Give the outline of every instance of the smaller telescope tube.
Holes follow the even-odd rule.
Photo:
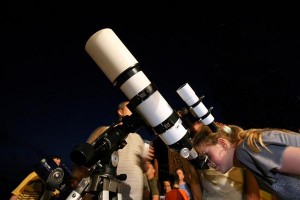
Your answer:
[[[215,124],[214,123],[214,118],[211,113],[210,110],[208,110],[202,102],[202,99],[199,98],[194,91],[187,82],[180,87],[177,90],[178,95],[179,95],[191,109],[196,116],[201,120],[204,125],[208,125],[212,130],[212,131],[216,131],[217,128]]]

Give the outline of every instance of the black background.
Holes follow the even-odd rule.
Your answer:
[[[1,197],[9,198],[9,194],[32,169],[33,165],[46,155],[59,154],[67,165],[71,165],[69,154],[75,145],[84,142],[91,132],[100,125],[109,125],[117,120],[116,114],[117,104],[126,99],[125,95],[111,83],[85,51],[84,46],[89,37],[97,31],[104,28],[111,28],[139,62],[144,73],[157,88],[173,109],[179,109],[185,105],[175,91],[183,84],[188,82],[199,96],[206,96],[203,101],[207,108],[214,107],[212,112],[216,120],[229,124],[238,124],[244,128],[261,127],[277,127],[298,131],[300,106],[299,75],[298,71],[300,43],[299,32],[294,28],[297,24],[295,18],[278,14],[274,17],[269,15],[239,15],[232,17],[222,14],[184,16],[175,14],[158,17],[154,11],[148,16],[136,14],[133,18],[124,14],[114,15],[115,9],[109,14],[103,14],[104,10],[113,8],[86,3],[45,3],[23,1],[8,4],[2,2],[1,11],[1,124],[0,128],[1,140],[1,151],[0,185]],[[150,138],[145,133],[143,138]]]

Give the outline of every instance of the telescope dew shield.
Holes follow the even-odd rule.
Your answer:
[[[111,29],[106,28],[99,31],[92,35],[87,42],[85,48],[87,52],[101,69],[108,78],[112,82],[124,71],[128,68],[135,66],[138,62],[114,33]]]
[[[181,120],[177,114],[170,106],[159,92],[141,70],[138,62],[128,50],[126,47],[111,29],[107,28],[99,31],[92,35],[88,40],[85,46],[86,51],[113,84],[115,86],[119,87],[130,101],[130,106],[146,123],[150,125],[156,134],[158,134],[165,144],[179,151],[181,150],[178,148],[187,147],[190,151],[192,147],[188,140],[187,131],[183,126]]]

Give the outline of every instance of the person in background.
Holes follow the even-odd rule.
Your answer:
[[[117,170],[118,174],[127,174],[127,178],[125,181],[125,187],[130,185],[130,197],[133,199],[142,199],[144,190],[143,185],[144,180],[145,176],[143,175],[146,171],[147,166],[148,162],[153,160],[154,156],[154,148],[150,145],[147,150],[147,153],[145,153],[145,145],[143,140],[138,133],[130,133],[126,139],[127,144],[124,148],[119,150],[119,164]],[[122,119],[123,117],[132,115],[132,113],[128,107],[129,101],[122,101],[118,106],[118,111],[117,111],[120,122],[122,123]],[[141,174],[142,171],[142,176]]]
[[[262,189],[272,194],[280,199],[298,199],[300,195],[300,156],[300,137],[299,133],[293,132],[288,130],[268,128],[243,130],[241,127],[234,125],[223,126],[218,125],[218,129],[216,132],[212,132],[209,127],[203,126],[199,134],[196,135],[193,143],[196,150],[199,154],[208,156],[209,162],[208,161],[209,166],[222,173],[226,173],[233,167],[237,167],[244,168],[251,172],[255,177]],[[247,188],[253,187],[249,185]]]
[[[122,193],[122,200],[143,200],[144,184],[143,185],[144,178],[144,174],[148,162],[152,160],[154,156],[154,148],[150,147],[147,155],[144,155],[144,142],[140,135],[136,133],[129,133],[125,140],[127,144],[122,148],[118,150],[119,158],[119,162],[117,166],[117,175],[126,174],[127,176],[126,180],[121,181]],[[126,105],[130,102],[126,101],[119,103],[117,111],[120,126],[123,123],[122,118],[126,116],[130,116],[132,113]],[[100,126],[90,135],[87,141],[91,143],[93,141],[103,133],[109,126]]]
[[[20,200],[24,199],[37,200],[44,194],[45,188],[45,184],[35,171],[33,171],[12,191],[12,195],[10,199],[11,200]],[[55,163],[59,166],[61,165],[61,158],[58,156],[51,156],[51,157]],[[55,199],[60,197],[60,193],[59,191],[55,189],[52,193],[51,197]]]
[[[147,175],[147,173],[149,169],[151,163],[146,161],[145,163],[145,167],[143,168],[145,168],[143,176],[143,183],[144,187],[143,196],[143,200],[147,200],[151,199],[152,193],[151,195],[151,190],[149,181]],[[143,157],[144,157],[148,154],[149,148],[152,148],[149,146],[152,146],[152,142],[148,140],[144,140],[144,150]]]
[[[143,190],[144,188],[143,193],[143,200],[149,200],[150,198],[150,194],[151,196],[150,191],[150,187],[148,182],[146,173],[144,173],[143,176]]]
[[[167,192],[166,192],[165,196],[165,200],[189,200],[189,199],[188,195],[186,191],[180,188],[179,187],[179,178],[177,174],[173,175],[171,173],[170,177],[171,189],[172,187],[171,191]]]
[[[166,193],[172,190],[171,180],[168,178],[167,178],[163,180],[162,183],[163,187],[163,191],[160,195],[160,200],[164,200],[165,198]]]
[[[155,176],[155,170],[154,165],[150,162],[148,162],[147,167],[146,175],[149,186],[149,192],[150,194],[148,200],[159,200],[159,193],[158,180]]]
[[[186,183],[184,179],[185,178],[185,174],[183,169],[181,168],[177,168],[175,171],[176,175],[177,173],[178,179],[178,184],[179,188],[180,188],[186,191],[187,194],[190,200],[192,199],[191,189],[190,188],[189,184]]]

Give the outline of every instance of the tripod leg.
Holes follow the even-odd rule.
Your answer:
[[[83,178],[78,185],[75,190],[73,190],[67,198],[66,200],[77,200],[81,199],[82,196],[81,196],[86,189],[89,185],[90,181],[89,177],[85,177],[87,178]]]
[[[118,191],[117,196],[117,200],[122,200],[122,186],[120,182],[118,184],[118,189],[117,193]]]
[[[51,198],[52,192],[51,188],[50,190],[47,186],[45,186],[45,190],[43,194],[40,199],[41,200],[50,200]]]
[[[109,190],[110,180],[107,178],[103,178],[103,188],[100,194],[99,195],[100,199],[98,200],[109,200]]]
[[[102,192],[100,192],[99,196],[99,200],[122,200],[122,189],[120,181],[108,178],[104,177],[106,178],[103,178],[103,185]],[[110,193],[113,196],[111,197],[110,198]]]
[[[122,194],[120,193],[118,193],[117,198],[117,200],[122,200]]]

